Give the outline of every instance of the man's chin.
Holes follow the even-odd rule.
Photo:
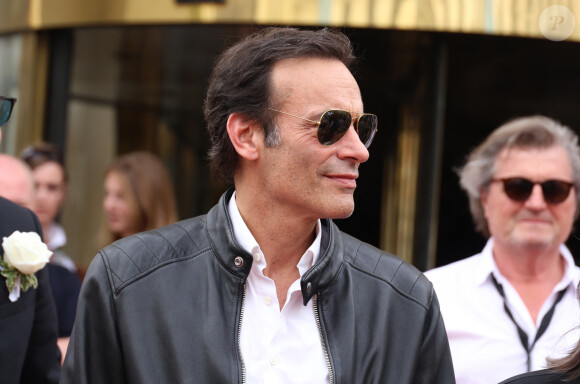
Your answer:
[[[349,217],[353,214],[354,210],[354,203],[351,203],[353,204],[343,206],[333,207],[332,211],[327,217],[327,218],[334,219],[344,219]]]
[[[336,215],[333,217],[329,217],[329,218],[334,220],[335,219],[345,219],[351,216],[352,214],[352,212],[345,214]]]
[[[542,236],[535,235],[516,237],[515,242],[520,248],[532,250],[538,250],[547,249],[555,246],[554,241],[554,237],[546,235]]]

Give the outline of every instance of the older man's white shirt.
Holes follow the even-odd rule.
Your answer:
[[[504,301],[494,284],[491,277],[492,273],[504,289],[507,303],[518,325],[527,333],[530,344],[534,339],[542,319],[552,306],[559,291],[566,290],[562,299],[557,305],[551,321],[544,334],[539,338],[531,352],[531,370],[546,368],[546,357],[554,358],[563,356],[575,345],[579,338],[580,311],[576,288],[580,279],[580,268],[574,265],[573,257],[563,244],[559,249],[566,262],[565,274],[541,308],[536,325],[520,297],[506,278],[500,274],[492,255],[493,239],[489,239],[481,253],[460,261],[426,272],[426,276],[432,281],[439,300],[450,344],[457,384],[496,383],[527,370],[527,355],[522,345],[515,326],[504,310]]]

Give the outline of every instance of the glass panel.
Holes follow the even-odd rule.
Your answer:
[[[20,59],[22,55],[22,37],[19,33],[12,35],[8,35],[0,36],[0,58],[2,58],[0,69],[0,95],[7,97],[13,97],[18,98],[20,87],[19,81],[20,63]],[[6,153],[17,154],[16,142],[17,136],[15,130],[18,125],[18,103],[16,103],[10,120],[2,129],[2,139],[0,143],[0,153]]]
[[[226,186],[210,179],[206,162],[208,142],[203,115],[203,101],[208,79],[216,57],[231,40],[227,37],[243,35],[244,27],[179,26],[139,27],[85,29],[75,30],[67,129],[67,167],[70,174],[70,192],[63,216],[63,224],[69,233],[68,253],[82,264],[88,264],[98,249],[105,245],[98,234],[102,232],[103,218],[101,205],[104,172],[109,163],[118,155],[138,150],[147,150],[161,157],[173,178],[180,218],[186,218],[205,213],[217,200]]]

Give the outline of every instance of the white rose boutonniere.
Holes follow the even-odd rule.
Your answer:
[[[0,260],[0,274],[6,278],[6,285],[10,293],[9,298],[12,302],[16,301],[20,296],[20,290],[27,291],[30,287],[37,288],[38,284],[38,280],[34,274],[45,266],[48,262],[52,253],[42,241],[39,235],[34,232],[25,232],[15,231],[12,235],[3,238],[2,245],[4,252],[3,260]]]

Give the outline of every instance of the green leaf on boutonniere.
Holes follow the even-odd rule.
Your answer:
[[[34,274],[23,274],[19,271],[11,266],[6,262],[4,260],[0,260],[0,274],[6,278],[6,287],[10,293],[19,280],[20,281],[21,289],[23,292],[27,291],[30,287],[37,288],[38,284],[38,280]]]
[[[26,292],[31,286],[36,289],[38,286],[38,282],[37,278],[34,274],[30,274],[22,275],[21,273],[21,287],[22,291]]]

